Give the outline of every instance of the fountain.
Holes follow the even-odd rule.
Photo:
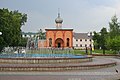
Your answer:
[[[116,62],[113,62],[104,64],[94,65],[96,64],[90,65],[81,65],[81,63],[90,62],[92,62],[92,56],[83,55],[85,56],[79,55],[74,55],[74,50],[70,48],[45,48],[42,42],[45,40],[41,40],[42,47],[38,49],[37,43],[36,42],[38,38],[35,39],[29,38],[27,42],[26,48],[24,49],[20,48],[16,48],[8,47],[4,48],[3,53],[5,54],[0,54],[0,63],[2,66],[0,65],[0,71],[60,71],[77,70],[82,70],[98,68],[109,66],[113,66],[116,65]],[[17,51],[17,53],[13,53],[16,51]],[[6,67],[6,64],[10,64],[8,65]],[[22,49],[23,51],[23,52],[21,51]]]

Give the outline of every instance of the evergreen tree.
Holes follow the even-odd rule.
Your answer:
[[[114,38],[115,36],[119,36],[120,34],[120,22],[119,24],[118,19],[115,14],[111,19],[111,22],[109,22],[110,32],[109,30],[110,34],[110,38]]]
[[[109,22],[110,32],[109,30],[109,35],[106,40],[107,42],[107,47],[112,50],[115,51],[116,54],[120,49],[120,25],[118,21],[118,18],[115,16],[117,15],[113,16],[111,19],[111,22]]]
[[[106,38],[108,33],[106,28],[103,27],[100,32],[101,33],[100,38],[100,45],[103,50],[103,54],[105,54],[106,45],[105,47],[106,43]]]
[[[105,47],[106,43],[106,37],[108,33],[106,28],[103,27],[99,33],[94,32],[94,36],[93,37],[95,48],[99,49],[99,48],[103,49],[103,54],[105,54],[106,45]]]

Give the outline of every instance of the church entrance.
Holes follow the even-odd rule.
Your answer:
[[[61,43],[58,43],[58,48],[62,47],[61,46]]]
[[[64,47],[63,43],[64,45],[64,41],[60,38],[59,38],[55,40],[55,47],[58,48],[63,48]]]

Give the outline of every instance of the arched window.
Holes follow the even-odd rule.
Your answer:
[[[52,47],[52,38],[49,38],[49,47]]]
[[[67,47],[69,47],[69,38],[67,38]]]

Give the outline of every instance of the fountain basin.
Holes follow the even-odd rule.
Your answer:
[[[12,63],[19,64],[19,63],[23,64],[27,63],[34,64],[48,64],[55,63],[53,64],[60,63],[74,63],[83,62],[87,62],[92,61],[92,56],[88,56],[86,55],[84,56],[80,55],[66,54],[8,54],[10,55],[6,54],[2,54],[4,55],[0,55],[0,63]]]
[[[61,53],[57,54],[38,54],[36,53],[32,54],[26,53],[28,54],[22,53],[18,53],[16,54],[0,54],[0,58],[86,58],[87,56],[86,55],[82,56],[84,55],[80,55],[66,54],[59,54]]]
[[[22,72],[26,71],[24,72],[29,71],[42,71],[40,72],[47,71],[51,71],[49,72],[54,71],[65,71],[78,70],[76,71],[81,70],[96,69],[103,68],[112,67],[116,65],[117,63],[114,61],[108,60],[110,59],[104,59],[106,60],[102,59],[104,60],[100,59],[93,59],[93,62],[79,63],[68,63],[54,64],[47,64],[49,63],[45,64],[13,64],[15,63],[11,64],[1,64],[0,67],[0,71],[18,71],[16,72],[21,71],[19,72],[23,71]],[[95,61],[96,60],[98,61]]]

